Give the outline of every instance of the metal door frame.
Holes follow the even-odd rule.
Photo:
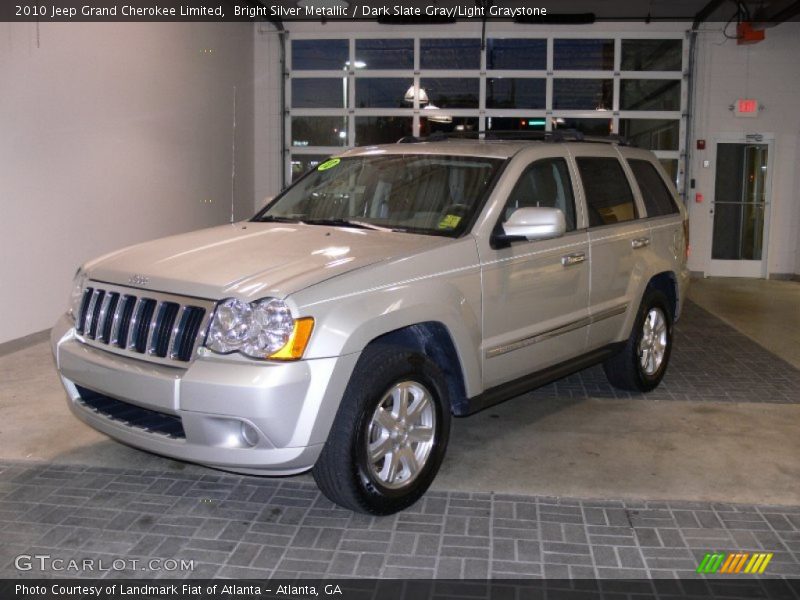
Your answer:
[[[711,209],[715,211],[716,195],[717,153],[719,143],[756,144],[767,146],[767,175],[765,185],[765,202],[762,249],[762,256],[761,261],[712,259],[713,248],[714,222],[713,213],[709,221],[709,239],[707,260],[705,272],[707,276],[730,277],[743,277],[769,279],[768,267],[771,217],[772,209],[772,179],[775,161],[774,155],[775,143],[775,136],[771,133],[746,134],[742,133],[724,133],[713,137],[713,151],[714,185],[710,203]]]

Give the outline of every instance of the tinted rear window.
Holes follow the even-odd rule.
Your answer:
[[[653,164],[645,160],[629,160],[629,164],[640,189],[648,217],[654,217],[675,214],[679,212],[672,195]]]
[[[589,216],[589,227],[629,221],[637,218],[636,208],[633,195],[624,172],[620,163],[616,158],[596,157],[577,157],[576,161],[583,184]]]

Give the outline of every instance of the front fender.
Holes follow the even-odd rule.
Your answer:
[[[481,342],[480,315],[480,285],[479,272],[476,266],[474,273],[462,273],[455,279],[437,278],[399,284],[350,294],[344,297],[332,298],[304,306],[298,302],[300,314],[312,314],[316,320],[315,331],[306,353],[307,359],[342,355],[360,352],[374,339],[397,329],[424,322],[439,322],[447,329],[452,339],[464,377],[465,388],[468,398],[482,392],[479,350]]]

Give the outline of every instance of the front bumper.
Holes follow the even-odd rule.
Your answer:
[[[185,368],[167,366],[116,355],[84,344],[76,339],[71,321],[63,316],[52,329],[51,343],[56,363],[72,412],[88,425],[121,442],[161,455],[236,472],[269,475],[284,475],[302,472],[313,466],[326,439],[348,381],[359,354],[283,363],[272,363],[217,357],[197,358]],[[185,437],[171,437],[137,427],[96,410],[81,397],[81,388],[162,415],[170,415],[180,419]]]

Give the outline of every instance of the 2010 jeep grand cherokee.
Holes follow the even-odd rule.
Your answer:
[[[551,141],[444,141],[357,148],[321,164],[272,201],[251,220],[135,245],[85,264],[76,275],[71,308],[53,327],[52,346],[73,413],[87,424],[125,443],[167,456],[242,473],[289,474],[310,470],[322,491],[333,501],[355,510],[384,515],[411,505],[426,491],[444,458],[452,415],[464,416],[601,360],[611,383],[626,389],[648,391],[660,383],[670,358],[673,327],[686,294],[688,234],[685,211],[653,153],[611,143]]]

